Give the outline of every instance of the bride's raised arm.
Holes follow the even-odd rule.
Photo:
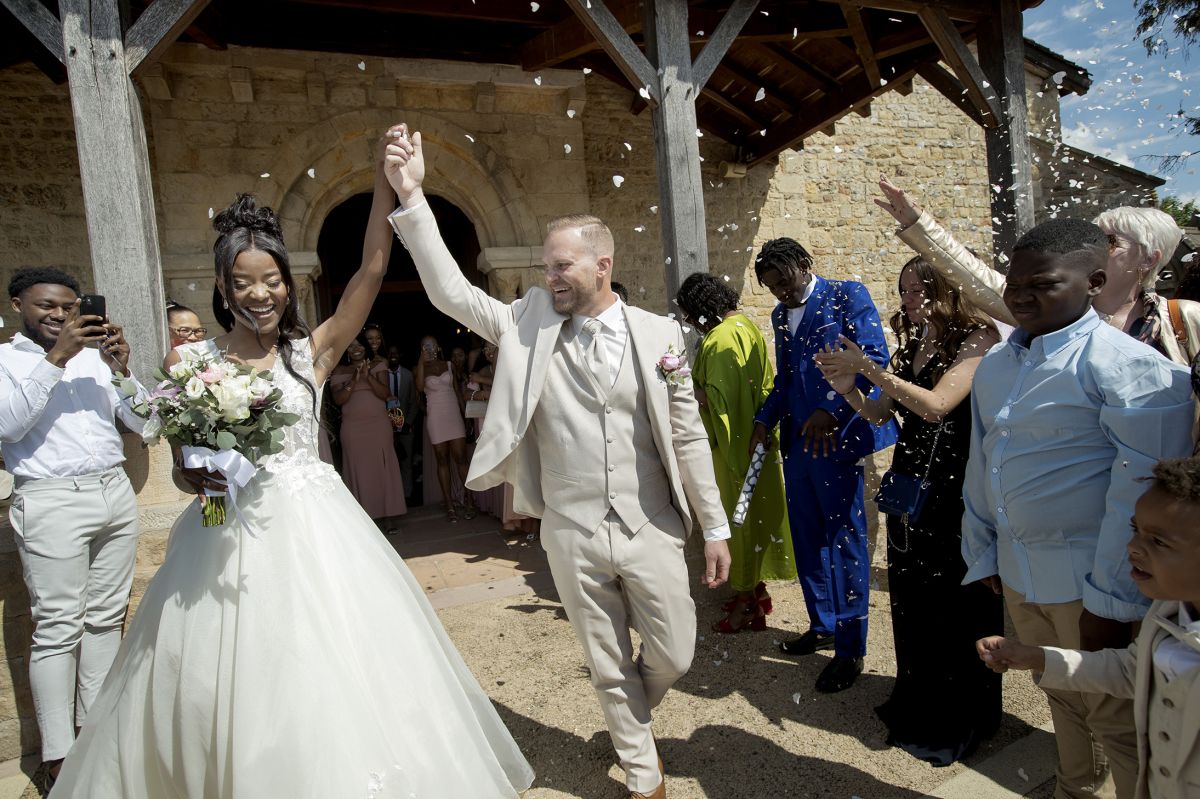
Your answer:
[[[396,207],[396,197],[386,177],[384,155],[387,142],[399,135],[407,133],[406,126],[400,123],[388,129],[375,150],[376,166],[373,196],[369,219],[364,238],[362,262],[359,268],[351,278],[332,316],[316,328],[312,336],[313,355],[317,382],[323,382],[335,366],[349,344],[362,328],[378,295],[387,266],[392,244],[392,230],[386,218]]]

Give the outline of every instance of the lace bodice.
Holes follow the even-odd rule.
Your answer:
[[[314,410],[313,396],[303,384],[286,370],[280,356],[271,370],[272,382],[282,393],[280,404],[283,410],[297,414],[300,418],[295,424],[284,429],[284,447],[281,452],[261,458],[258,463],[261,476],[286,474],[288,487],[293,490],[304,490],[320,484],[340,483],[340,479],[332,467],[320,460],[317,447],[319,428],[319,420]],[[291,341],[291,364],[299,376],[315,385],[315,376],[310,339],[306,337]],[[222,352],[212,339],[184,344],[177,348],[182,357],[197,355],[212,357],[224,357]],[[324,384],[316,387],[316,408],[320,407],[324,388]]]

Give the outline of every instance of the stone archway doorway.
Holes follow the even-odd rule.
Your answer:
[[[399,347],[402,364],[414,370],[420,354],[420,340],[429,334],[437,338],[447,359],[456,346],[469,353],[480,346],[479,340],[459,323],[438,311],[428,299],[409,252],[396,239],[393,243],[385,279],[368,319],[381,327],[387,344]],[[334,207],[326,216],[318,237],[316,252],[321,268],[312,290],[319,318],[324,319],[332,313],[361,261],[362,244],[372,199],[371,194],[365,192],[351,196]],[[487,279],[476,266],[481,250],[475,226],[465,213],[453,203],[439,196],[426,194],[427,199],[438,221],[440,231],[450,252],[468,280],[487,291]],[[441,494],[434,480],[427,486],[424,464],[433,464],[433,455],[423,433],[423,418],[418,414],[414,427],[417,441],[425,441],[413,454],[412,466],[413,484],[408,500],[410,506],[440,502]],[[323,416],[330,430],[336,432],[339,424],[339,411],[327,394]],[[341,454],[335,434],[332,449],[335,465],[340,466]]]
[[[409,253],[397,240],[393,244],[386,278],[368,320],[382,326],[387,343],[399,346],[404,364],[411,368],[417,360],[420,338],[426,335],[436,336],[447,354],[453,346],[474,347],[471,334],[455,321],[437,311],[426,296]],[[371,193],[359,193],[345,200],[330,211],[322,225],[316,248],[322,272],[315,282],[314,291],[319,317],[327,318],[336,306],[349,280],[360,264],[362,243],[371,203]],[[487,291],[488,281],[476,266],[481,249],[473,223],[456,205],[438,196],[426,195],[448,248],[469,281]]]

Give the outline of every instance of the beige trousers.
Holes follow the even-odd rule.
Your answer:
[[[1130,799],[1134,796],[1138,770],[1137,740],[1132,701],[1106,695],[1056,690],[1046,690],[1054,725],[1059,758],[1055,799],[1076,799],[1095,796],[1122,799]],[[1027,645],[1080,649],[1079,619],[1082,609],[1082,601],[1054,604],[1027,603],[1024,596],[1005,585],[1004,590],[1006,605],[1021,642]],[[1110,771],[1112,780],[1106,779]]]
[[[661,781],[651,729],[651,713],[672,686],[690,668],[695,648],[696,618],[683,551],[686,532],[674,507],[668,506],[634,534],[612,510],[596,531],[587,531],[547,507],[542,521],[541,538],[560,599],[581,643],[594,686],[630,791],[652,793]],[[637,630],[643,644],[635,658],[629,626]]]
[[[9,513],[30,599],[34,630],[29,665],[31,690],[42,740],[43,760],[55,760],[65,757],[117,654],[134,571],[138,533],[138,512],[135,494],[122,466],[105,472],[70,478],[18,479]]]

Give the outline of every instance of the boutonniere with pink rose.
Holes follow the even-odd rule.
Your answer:
[[[664,381],[671,385],[684,385],[690,380],[691,370],[686,364],[686,356],[677,351],[672,344],[656,363]]]

